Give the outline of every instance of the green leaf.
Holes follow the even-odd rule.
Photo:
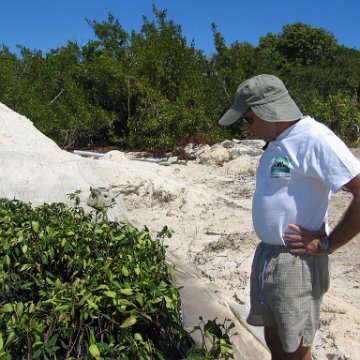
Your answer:
[[[129,316],[131,317],[126,318],[122,323],[120,326],[121,328],[125,328],[130,327],[136,323],[137,321],[135,317],[133,316]]]
[[[13,311],[13,307],[11,303],[6,303],[6,304],[2,306],[1,311],[7,313],[11,312]]]
[[[116,294],[117,295],[115,291],[105,291],[104,294],[109,297],[112,298],[116,298]]]
[[[11,343],[16,336],[15,332],[13,331],[11,331],[8,336],[5,343],[5,347],[7,347],[7,345],[11,344]]]
[[[35,221],[33,221],[31,222],[32,226],[32,230],[33,229],[35,233],[39,233],[39,222]]]
[[[24,264],[24,266],[23,264],[19,270],[21,272],[28,270],[31,268],[31,265],[27,264]]]
[[[134,273],[135,271],[136,275],[140,275],[141,272],[139,266],[138,265],[134,268]]]
[[[100,351],[97,345],[95,344],[91,344],[93,345],[90,345],[89,349],[90,353],[93,357],[98,358],[100,357]]]
[[[58,336],[57,334],[55,335],[53,335],[50,340],[46,343],[46,346],[49,347],[54,346],[57,340]]]
[[[139,293],[136,293],[136,299],[140,305],[141,306],[143,306],[144,302],[144,298],[143,294]]]
[[[2,333],[0,333],[0,350],[4,349],[3,348],[3,340]]]
[[[94,289],[95,290],[101,290],[108,289],[108,285],[101,284]]]
[[[48,259],[47,255],[43,254],[40,255],[42,264],[47,265],[48,263]]]
[[[11,260],[9,256],[7,254],[5,257],[5,261],[6,265],[10,266],[9,265],[11,264]]]
[[[9,241],[5,238],[4,240],[3,238],[3,242],[2,246],[4,250],[8,250],[10,248]]]
[[[120,292],[125,295],[131,295],[133,294],[133,290],[130,288],[126,288],[128,289],[122,289]]]
[[[226,346],[220,345],[220,352],[223,356],[224,355],[228,352],[228,347]]]
[[[26,254],[28,250],[28,246],[25,244],[24,246],[23,244],[22,251],[25,255]]]
[[[55,311],[66,311],[70,309],[72,307],[68,304],[64,304],[66,305],[60,305],[55,307]]]
[[[62,283],[60,279],[58,278],[57,278],[54,284],[56,289],[60,289],[62,287]]]
[[[86,300],[88,304],[90,307],[91,308],[96,309],[94,310],[98,310],[98,305],[97,305],[92,301],[88,299]]]
[[[35,312],[36,308],[35,304],[32,302],[29,304],[28,311],[30,313],[31,313]]]
[[[143,339],[140,333],[135,333],[134,335],[134,339],[137,341],[143,341]]]
[[[16,312],[19,317],[21,317],[23,313],[24,306],[22,302],[18,302],[16,306]]]

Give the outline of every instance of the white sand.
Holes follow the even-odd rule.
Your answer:
[[[251,198],[254,187],[254,176],[240,175],[233,175],[236,171],[229,172],[230,163],[223,167],[201,165],[195,162],[189,162],[184,165],[171,165],[171,176],[181,182],[184,189],[198,194],[199,188],[208,195],[207,201],[191,203],[186,209],[179,209],[177,201],[153,201],[133,203],[133,196],[125,197],[125,201],[129,206],[129,216],[139,224],[146,224],[150,229],[159,230],[164,224],[175,230],[173,237],[166,242],[170,251],[200,271],[203,277],[203,281],[213,286],[226,301],[236,301],[249,307],[249,275],[253,253],[258,241],[252,227],[251,212]],[[359,236],[331,256],[331,290],[326,294],[322,308],[321,320],[313,348],[314,358],[320,360],[330,359],[355,360],[360,358],[360,249]],[[350,194],[342,191],[333,197],[329,211],[330,223],[334,224],[341,215],[351,198]]]
[[[249,307],[249,275],[253,253],[258,241],[252,227],[251,212],[251,200],[254,187],[254,173],[258,159],[259,145],[240,146],[240,157],[226,162],[222,166],[201,164],[198,160],[171,164],[166,166],[151,162],[131,160],[135,154],[126,154],[114,151],[97,160],[85,159],[61,150],[51,141],[38,132],[30,121],[0,104],[0,180],[0,196],[38,203],[62,200],[68,202],[66,194],[80,187],[83,191],[82,204],[86,204],[90,186],[103,186],[107,188],[106,196],[116,205],[109,216],[120,219],[126,217],[139,227],[147,226],[155,235],[165,225],[174,230],[173,236],[165,242],[169,252],[181,261],[190,265],[198,271],[202,283],[214,290],[225,303],[238,302],[245,307]],[[314,343],[314,360],[360,359],[360,257],[359,236],[344,247],[331,256],[331,289],[324,299],[319,330]],[[352,196],[342,191],[333,197],[330,207],[330,224],[335,224]],[[204,154],[210,154],[215,148],[204,147]],[[266,360],[271,358],[266,354],[261,359]]]

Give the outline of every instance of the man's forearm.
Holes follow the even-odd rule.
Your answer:
[[[341,219],[335,227],[331,232],[329,236],[329,253],[333,252],[348,242],[358,234],[360,233],[360,196],[356,194],[353,194],[354,196],[346,211]]]

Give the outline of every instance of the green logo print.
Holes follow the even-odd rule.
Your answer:
[[[271,177],[290,177],[290,171],[289,160],[287,157],[277,156],[272,160],[271,171]]]

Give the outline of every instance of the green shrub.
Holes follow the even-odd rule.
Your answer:
[[[0,359],[85,359],[89,358],[104,359],[162,359],[181,358],[176,345],[185,333],[180,324],[178,290],[170,285],[170,269],[165,260],[165,251],[161,243],[162,237],[170,234],[165,227],[154,242],[147,231],[139,231],[127,225],[102,221],[95,222],[78,207],[70,209],[59,203],[42,205],[33,209],[30,204],[1,199],[0,207]]]
[[[356,96],[348,92],[338,92],[323,99],[319,97],[312,102],[310,109],[310,113],[314,115],[315,118],[323,122],[328,126],[347,143],[348,146],[357,147],[360,142],[360,104]]]
[[[165,262],[164,236],[171,237],[171,231],[165,226],[153,241],[147,230],[140,231],[128,225],[106,221],[106,209],[96,208],[95,214],[86,214],[79,204],[78,190],[69,196],[75,203],[75,207],[69,208],[63,203],[46,204],[33,208],[30,203],[0,199],[0,359],[136,359],[182,359],[186,358],[225,359],[233,358],[229,332],[233,325],[217,324],[215,319],[206,323],[200,318],[200,324],[188,331],[200,331],[204,342],[200,349],[195,348],[188,332],[182,327],[179,291],[171,285],[171,267]]]

